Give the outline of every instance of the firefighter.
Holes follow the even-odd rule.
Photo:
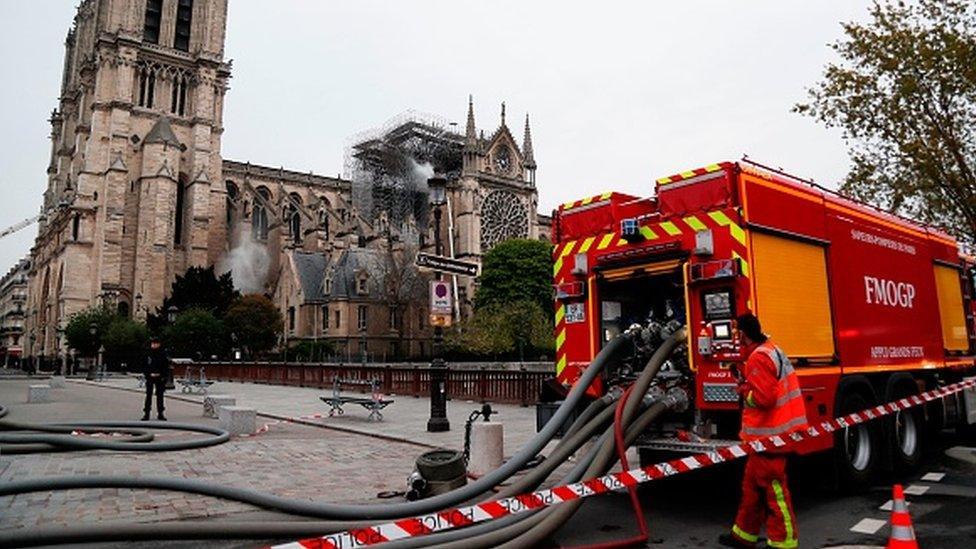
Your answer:
[[[763,333],[758,318],[748,312],[736,320],[741,343],[748,356],[742,373],[736,372],[739,383],[738,389],[744,403],[740,437],[746,442],[774,435],[782,435],[807,425],[805,410],[797,377],[785,353]],[[786,477],[787,452],[773,450],[763,453],[751,454],[747,459],[742,486],[742,497],[731,533],[720,535],[719,542],[725,546],[743,548],[756,548],[762,523],[766,522],[767,546],[773,548],[794,548],[798,545],[797,525]]]

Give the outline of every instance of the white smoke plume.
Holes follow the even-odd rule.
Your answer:
[[[229,251],[219,264],[220,273],[230,272],[232,277],[235,289],[243,293],[258,293],[263,292],[270,265],[270,257],[265,247],[248,238],[242,238],[240,243],[234,248]]]
[[[418,163],[413,157],[408,157],[410,168],[409,176],[415,188],[420,189],[427,189],[427,180],[434,175],[435,171],[433,166],[428,162]]]

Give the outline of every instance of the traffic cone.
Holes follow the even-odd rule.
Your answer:
[[[903,489],[899,483],[893,486],[893,501],[891,517],[891,535],[886,549],[919,549],[916,539],[910,516],[908,512]]]

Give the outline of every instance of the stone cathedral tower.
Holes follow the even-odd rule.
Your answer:
[[[140,319],[160,305],[173,278],[190,266],[214,264],[226,248],[226,196],[220,152],[223,101],[231,66],[223,60],[227,0],[82,0],[65,43],[65,57],[59,106],[51,115],[51,157],[30,281],[27,323],[29,354],[49,356],[63,353],[62,320],[89,305],[101,302]]]

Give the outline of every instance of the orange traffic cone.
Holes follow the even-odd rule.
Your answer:
[[[916,539],[910,516],[908,512],[903,489],[899,483],[893,486],[893,501],[891,517],[891,535],[886,549],[919,549]]]

